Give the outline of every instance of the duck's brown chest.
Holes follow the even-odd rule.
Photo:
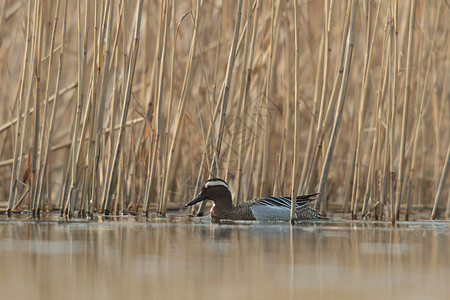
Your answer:
[[[251,210],[248,206],[241,206],[224,209],[215,205],[211,208],[211,209],[210,213],[211,217],[219,219],[241,220],[255,220],[255,219]]]

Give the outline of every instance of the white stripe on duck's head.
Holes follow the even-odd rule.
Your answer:
[[[208,181],[204,184],[203,189],[206,189],[212,187],[219,186],[223,186],[227,188],[229,191],[229,187],[227,183],[223,180],[219,178],[213,178],[208,180],[206,180]]]
[[[219,178],[212,178],[207,180],[203,186],[202,185],[201,191],[194,199],[185,205],[187,207],[195,204],[202,201],[206,200],[210,200],[214,201],[215,205],[218,205],[222,207],[232,207],[231,194],[228,184],[223,180]]]

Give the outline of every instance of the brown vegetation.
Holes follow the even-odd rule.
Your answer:
[[[402,216],[410,220],[419,209],[428,211],[432,218],[450,216],[450,199],[448,174],[450,145],[449,38],[449,8],[446,1],[259,1],[145,1],[140,0],[92,1],[20,1],[4,0],[0,6],[0,198],[7,212],[52,210],[71,215],[76,212],[88,215],[98,212],[109,214],[151,212],[156,203],[156,213],[165,215],[168,204],[188,202],[208,177],[218,176],[227,180],[233,189],[235,202],[263,195],[320,192],[316,207],[323,212],[349,212],[353,218],[362,217],[397,220]]]

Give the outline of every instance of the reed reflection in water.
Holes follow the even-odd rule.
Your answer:
[[[6,220],[6,216],[0,216],[0,284],[3,299],[210,299],[295,299],[304,298],[327,299],[376,299],[381,298],[448,299],[450,270],[449,250],[450,244],[449,222],[400,222],[396,229],[385,223],[366,223],[345,221],[307,222],[291,227],[287,224],[237,223],[211,224],[208,218],[189,220],[180,216],[172,216],[166,219],[115,218],[93,222],[81,221],[64,221],[55,216],[38,222],[30,220]]]

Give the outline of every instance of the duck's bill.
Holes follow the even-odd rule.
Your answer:
[[[208,199],[202,192],[198,194],[196,198],[195,198],[191,201],[189,202],[185,205],[186,207],[191,206],[195,204]]]

